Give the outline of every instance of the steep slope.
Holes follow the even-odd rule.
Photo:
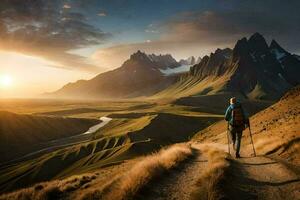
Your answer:
[[[250,117],[251,129],[253,136],[254,144],[257,150],[257,155],[267,154],[271,154],[279,158],[283,158],[296,164],[300,164],[300,150],[299,146],[300,138],[300,88],[299,86],[292,89],[283,96],[278,102],[264,110]],[[227,126],[225,121],[221,121],[201,131],[195,135],[194,140],[198,141],[213,142],[227,143],[226,136],[226,128]],[[243,153],[251,150],[249,134],[248,130],[245,130],[243,136],[243,141],[242,156]],[[247,149],[243,147],[247,145]]]
[[[165,76],[160,70],[168,68],[174,68],[180,65],[171,55],[161,55],[157,56],[153,54],[147,55],[139,50],[130,56],[130,57],[121,67],[111,71],[103,73],[90,80],[82,80],[68,84],[59,90],[51,94],[52,96],[71,97],[91,98],[91,97],[114,98],[123,98],[141,96],[146,96],[154,93],[171,84],[174,80],[174,76]]]
[[[171,97],[175,95],[181,97],[195,95],[207,95],[221,93],[232,93],[236,95],[240,95],[252,99],[260,99],[277,100],[289,89],[300,83],[300,62],[297,58],[286,51],[273,40],[269,47],[263,36],[258,33],[254,33],[249,39],[243,38],[237,42],[233,50],[229,49],[218,49],[209,56],[204,56],[200,63],[193,66],[188,73],[181,76],[177,82],[165,90],[158,93],[155,97]]]
[[[233,160],[227,159],[229,163],[216,169],[203,180],[200,175],[200,181],[196,185],[196,195],[194,199],[198,199],[204,195],[212,196],[219,193],[223,198],[234,199],[298,199],[299,195],[298,193],[300,186],[299,180],[300,174],[299,166],[300,162],[300,134],[300,86],[294,88],[287,93],[275,104],[251,117],[251,129],[257,156],[254,157],[248,130],[243,132],[242,147],[242,158]],[[227,152],[226,122],[221,121],[199,132],[193,139],[195,141],[219,148]],[[206,188],[202,185],[203,181],[211,183]]]
[[[199,64],[197,64],[190,68],[190,71],[180,76],[175,83],[166,89],[154,95],[153,98],[157,98],[174,97],[178,98],[187,96],[196,95],[201,95],[214,94],[218,92],[223,91],[225,84],[229,81],[230,77],[225,67],[226,67],[225,63],[231,58],[232,50],[227,48],[225,49],[218,49],[213,53],[210,54],[210,56],[204,56]]]
[[[257,33],[253,35],[248,40],[244,38],[238,41],[234,49],[233,56],[229,65],[229,69],[231,69],[235,72],[231,75],[231,79],[227,86],[228,89],[232,91],[239,92],[251,98],[273,99],[277,99],[281,96],[292,86],[293,82],[292,80],[288,79],[287,74],[290,73],[284,70],[281,66],[280,62],[276,59],[275,55],[271,52],[264,38],[259,34]]]
[[[274,40],[273,39],[270,45],[270,50],[272,53],[274,55],[281,65],[285,72],[285,75],[287,79],[291,84],[296,85],[294,84],[299,84],[299,75],[300,71],[299,58],[298,59],[296,55],[293,55],[289,53],[285,50]]]

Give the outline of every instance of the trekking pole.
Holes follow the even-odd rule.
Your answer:
[[[255,150],[253,141],[252,136],[250,125],[250,122],[248,127],[249,129],[250,137],[253,149],[254,155],[256,158],[256,151]]]
[[[229,123],[227,123],[227,134],[228,146],[228,150],[229,154],[231,154],[230,151],[230,145],[229,132]]]

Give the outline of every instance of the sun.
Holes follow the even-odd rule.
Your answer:
[[[5,87],[4,88],[11,86],[13,81],[11,76],[7,74],[3,75],[0,75],[0,83],[1,87]]]

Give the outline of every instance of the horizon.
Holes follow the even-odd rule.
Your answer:
[[[300,30],[294,27],[300,19],[297,11],[300,7],[300,2],[292,1],[287,4],[283,4],[279,1],[245,1],[241,2],[229,1],[224,2],[216,1],[191,1],[183,3],[179,1],[172,2],[164,0],[160,1],[147,1],[142,3],[138,1],[114,1],[108,2],[89,0],[61,1],[57,0],[49,2],[39,0],[37,1],[1,1],[0,6],[0,25],[1,29],[0,54],[1,65],[0,72],[0,98],[35,98],[44,93],[56,91],[68,83],[90,79],[101,73],[117,68],[135,52],[140,50],[148,54],[171,54],[177,61],[193,56],[197,59],[213,52],[218,48],[233,48],[237,40],[244,37],[249,38],[253,33],[258,32],[264,36],[269,44],[273,38],[288,52],[300,55],[300,44],[297,40]]]

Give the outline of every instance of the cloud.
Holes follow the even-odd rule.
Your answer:
[[[71,7],[72,6],[68,4],[64,4],[63,7],[65,9],[70,9]]]
[[[217,48],[233,47],[237,40],[243,37],[248,37],[254,33],[259,32],[265,36],[268,40],[275,39],[285,48],[291,52],[300,52],[300,42],[299,38],[300,32],[300,26],[298,26],[300,19],[299,11],[300,7],[300,1],[292,0],[287,3],[283,4],[282,1],[275,0],[257,1],[259,0],[245,1],[233,1],[229,0],[223,3],[223,9],[214,9],[180,12],[165,20],[155,24],[149,24],[145,30],[148,33],[158,33],[159,38],[155,39],[151,38],[151,42],[146,42],[118,45],[112,47],[99,50],[92,56],[99,61],[99,63],[103,62],[106,66],[110,66],[116,67],[124,61],[134,52],[140,49],[149,53],[170,53],[178,59],[190,56],[203,56],[213,51]]]
[[[104,17],[108,15],[104,12],[101,12],[96,15],[99,15],[97,16]]]
[[[100,63],[101,66],[106,66],[107,69],[111,69],[116,68],[121,66],[123,62],[129,58],[131,54],[139,50],[140,50],[149,54],[170,54],[178,60],[182,58],[186,58],[192,55],[197,56],[197,57],[203,55],[208,54],[213,51],[220,46],[212,46],[214,45],[206,46],[200,46],[199,43],[182,42],[182,41],[178,42],[158,40],[150,41],[144,41],[146,42],[116,45],[112,47],[100,49],[95,52],[92,56],[92,58],[95,62]]]
[[[68,53],[68,51],[93,45],[100,44],[106,41],[107,38],[111,37],[111,34],[103,31],[89,24],[83,13],[70,11],[71,6],[67,4],[62,4],[62,2],[58,0],[49,1],[39,0],[26,0],[28,1],[16,0],[13,1],[5,0],[0,2],[0,48],[4,50],[17,51],[26,54],[40,56],[61,63],[64,68],[77,69],[91,71],[99,71],[99,69],[96,65],[89,63],[87,59],[81,56]],[[68,9],[66,10],[61,10],[61,8]]]
[[[230,8],[218,10],[215,9],[203,11],[194,11],[179,13],[175,16],[161,24],[161,28],[164,29],[162,37],[162,40],[177,41],[192,41],[204,44],[216,44],[233,43],[241,37],[248,36],[256,32],[262,33],[266,38],[270,39],[274,38],[280,41],[283,46],[287,46],[292,51],[300,50],[300,42],[294,42],[299,40],[300,30],[300,26],[297,26],[300,20],[299,10],[300,8],[300,2],[298,1],[292,0],[285,4],[277,0],[269,1],[271,0],[263,1],[254,0],[252,1],[234,1],[223,2],[225,6]]]
[[[145,30],[146,33],[159,33],[158,28],[156,24],[150,23],[152,24],[149,24]]]

